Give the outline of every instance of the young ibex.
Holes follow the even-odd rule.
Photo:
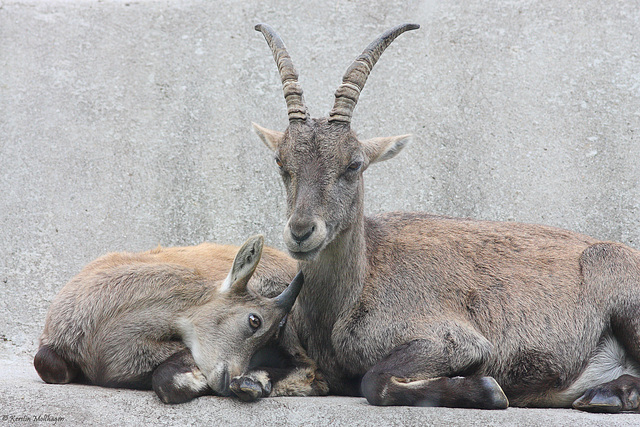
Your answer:
[[[164,403],[180,403],[205,394],[229,395],[231,380],[247,372],[252,356],[273,338],[281,322],[291,308],[303,283],[302,275],[298,274],[288,286],[296,271],[295,261],[278,251],[263,247],[263,236],[253,236],[241,247],[205,244],[192,247],[160,248],[144,253],[111,253],[89,264],[60,291],[49,309],[34,364],[41,378],[48,383],[86,382],[103,386],[148,389],[153,388]]]
[[[350,128],[351,116],[367,77],[384,50],[399,34],[420,27],[409,23],[389,30],[371,43],[347,70],[328,118],[312,119],[308,114],[293,64],[280,37],[267,25],[257,25],[271,48],[280,73],[290,122],[284,133],[254,126],[262,141],[272,150],[286,189],[288,219],[284,232],[285,244],[307,279],[290,317],[284,339],[297,339],[325,376],[332,393],[364,396],[375,405],[428,405],[505,409],[509,403],[516,406],[573,407],[584,410],[613,412],[638,409],[640,401],[640,271],[640,252],[621,244],[601,242],[583,235],[545,226],[448,218],[420,213],[390,213],[372,217],[363,216],[363,172],[373,163],[393,158],[411,139],[408,135],[360,140]]]

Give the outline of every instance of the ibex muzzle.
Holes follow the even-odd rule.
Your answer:
[[[104,386],[138,388],[153,388],[165,403],[179,403],[204,394],[228,395],[230,380],[247,372],[252,356],[274,337],[283,319],[290,310],[302,286],[303,277],[301,272],[286,286],[296,271],[295,264],[290,258],[270,248],[263,249],[263,236],[253,236],[233,256],[236,248],[210,244],[181,248],[162,248],[139,254],[116,253],[110,254],[91,263],[62,289],[53,302],[48,312],[40,348],[34,360],[36,369],[43,380],[50,383],[64,383],[82,381]]]

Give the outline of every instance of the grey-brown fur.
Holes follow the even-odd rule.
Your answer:
[[[352,108],[341,108],[340,120],[290,118],[286,132],[273,131],[254,125],[259,136],[274,152],[287,192],[287,221],[283,238],[292,257],[297,258],[307,282],[290,317],[284,344],[303,351],[316,362],[334,394],[364,394],[371,403],[381,405],[429,405],[503,408],[510,404],[520,406],[555,406],[597,411],[637,410],[640,403],[640,308],[640,252],[621,244],[601,242],[584,235],[545,226],[448,218],[419,213],[390,213],[366,218],[363,213],[363,173],[370,164],[393,157],[408,143],[408,136],[360,140],[349,126]],[[389,39],[417,26],[405,25],[386,32],[376,43],[390,44]]]
[[[252,355],[273,337],[282,319],[291,307],[300,286],[287,288],[297,270],[294,260],[271,248],[263,248],[263,236],[253,236],[241,248],[212,244],[175,248],[159,248],[145,253],[112,253],[95,260],[64,286],[51,304],[40,341],[40,350],[34,362],[41,377],[47,382],[60,383],[82,381],[105,386],[143,388],[154,388],[165,402],[177,402],[206,393],[229,394],[229,381],[247,371]],[[249,324],[248,315],[258,316],[261,324],[255,329]]]

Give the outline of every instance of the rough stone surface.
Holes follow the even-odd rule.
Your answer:
[[[231,425],[258,423],[369,424],[373,420],[388,424],[567,425],[638,424],[638,414],[608,417],[563,410],[518,410],[495,412],[413,408],[371,408],[361,399],[275,399],[251,405],[211,397],[178,407],[161,406],[151,393],[70,386],[58,387],[41,384],[30,366],[49,303],[63,284],[91,260],[109,251],[139,251],[162,245],[183,245],[209,241],[238,243],[260,231],[270,245],[282,248],[281,232],[284,222],[284,192],[270,154],[251,131],[250,121],[282,131],[286,125],[286,109],[275,65],[264,40],[252,27],[266,21],[281,33],[299,73],[312,116],[326,116],[333,103],[333,95],[347,66],[376,35],[400,22],[418,22],[422,29],[402,35],[380,58],[355,109],[353,126],[363,138],[413,132],[416,140],[395,159],[373,167],[366,173],[367,211],[414,210],[485,219],[545,223],[640,247],[640,8],[637,0],[571,2],[511,0],[402,1],[398,0],[290,2],[276,0],[162,1],[32,1],[0,0],[0,371],[0,417],[46,414],[63,417],[70,425],[88,420],[103,425],[150,422],[184,424],[223,420]]]
[[[249,404],[228,398],[203,397],[182,405],[165,405],[150,391],[118,390],[79,385],[50,385],[42,383],[33,369],[22,367],[3,374],[0,398],[0,423],[10,425],[73,425],[122,426],[126,425],[223,426],[393,426],[448,426],[457,427],[480,426],[499,427],[508,426],[565,427],[638,426],[638,414],[592,414],[566,409],[561,410],[514,408],[497,411],[439,408],[393,407],[376,407],[368,405],[364,398],[326,397],[272,398]],[[29,422],[18,422],[16,418],[27,418]],[[41,422],[33,422],[35,417],[40,417]]]

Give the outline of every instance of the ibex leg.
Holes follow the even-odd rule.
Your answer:
[[[636,375],[640,374],[640,252],[617,243],[603,243],[594,245],[584,251],[580,260],[583,272],[585,284],[591,291],[597,292],[601,300],[613,302],[611,325],[613,334],[622,345],[625,355],[616,363],[622,371]],[[640,378],[632,375],[622,375],[615,380],[604,383],[589,389],[572,404],[574,408],[586,411],[614,413],[624,411],[640,411]]]
[[[501,388],[492,377],[472,376],[488,357],[490,352],[490,344],[483,336],[468,328],[448,325],[439,329],[436,337],[425,339],[417,339],[397,347],[382,360],[372,367],[365,375],[362,382],[362,390],[369,403],[376,405],[437,406],[493,409],[505,409],[509,403]]]
[[[230,386],[231,391],[243,401],[254,401],[260,398],[270,396],[318,396],[328,394],[328,386],[315,364],[306,354],[292,334],[288,333],[289,342],[286,349],[272,347],[263,349],[256,354],[252,362],[254,369],[244,375],[232,379]]]
[[[186,349],[175,354],[157,367],[154,371],[152,377],[152,387],[160,399],[165,403],[183,403],[203,395],[212,394],[212,391],[208,385],[206,379],[199,369],[196,365],[190,350]]]

